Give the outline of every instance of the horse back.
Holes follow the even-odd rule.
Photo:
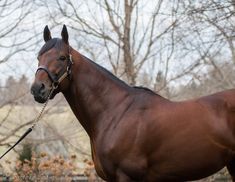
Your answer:
[[[235,111],[235,89],[232,89],[228,90],[220,92],[207,96],[202,97],[198,100],[204,101],[204,103],[208,103],[208,107],[210,105],[214,109],[218,111],[222,109],[222,108],[227,109],[225,110],[231,112]]]

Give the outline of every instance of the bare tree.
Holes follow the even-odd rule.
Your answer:
[[[11,58],[13,56],[24,50],[26,45],[26,41],[17,39],[21,34],[21,30],[19,30],[20,24],[29,16],[31,12],[30,8],[31,6],[30,1],[24,0],[20,2],[9,0],[0,1],[0,17],[1,21],[0,36],[0,49],[1,53],[0,60],[0,65],[2,66],[6,64]],[[7,122],[11,112],[14,107],[13,101],[18,98],[13,97],[14,92],[16,95],[16,90],[12,92],[6,88],[7,84],[15,85],[15,81],[13,77],[9,77],[9,78],[5,87],[1,89],[1,98],[0,109],[4,109],[0,118],[1,136],[1,145],[9,146],[9,141],[5,140],[8,136],[7,132],[3,132],[8,129],[5,125]],[[7,99],[11,97],[9,100]]]
[[[79,2],[71,0],[57,0],[52,3],[56,3],[56,10],[49,2],[45,1],[45,5],[50,13],[50,17],[55,25],[61,24],[61,19],[63,16],[63,22],[68,22],[67,24],[79,34],[79,40],[83,42],[83,49],[88,52],[93,53],[90,55],[102,62],[108,60],[112,68],[112,70],[116,75],[125,79],[132,85],[137,83],[139,74],[146,63],[150,63],[160,55],[159,50],[160,49],[168,50],[167,60],[169,61],[173,54],[174,44],[173,40],[174,36],[173,30],[177,25],[178,20],[175,15],[172,9],[177,9],[177,6],[170,2],[170,7],[168,3],[161,0],[157,1],[127,0],[112,1],[104,0],[96,0],[91,3],[87,1],[81,1]],[[169,11],[167,15],[163,14],[167,6],[169,7],[167,11]],[[169,40],[166,45],[165,39]],[[170,40],[172,42],[168,44]]]
[[[22,23],[29,17],[32,12],[31,13],[32,3],[28,0],[19,1],[7,0],[2,0],[4,1],[0,1],[0,16],[1,20],[0,37],[0,44],[1,52],[3,52],[1,55],[0,60],[0,64],[5,62],[9,60],[12,56],[20,52],[25,50],[26,46],[27,40],[20,38],[26,31],[19,28],[21,24]]]
[[[43,10],[40,9],[37,3],[29,0],[18,1],[10,0],[0,1],[0,20],[1,24],[0,31],[0,76],[1,80],[0,97],[0,146],[2,146],[2,151],[14,143],[32,124],[39,111],[40,107],[35,103],[33,98],[30,93],[30,88],[28,79],[24,74],[26,73],[20,70],[25,70],[33,74],[35,70],[31,69],[32,65],[37,65],[36,57],[37,51],[43,42],[41,32],[42,30],[37,28],[38,26],[43,27],[45,23],[41,24],[42,20],[36,18],[40,16],[43,18],[40,14]],[[64,135],[59,136],[55,128],[51,126],[50,132],[51,136],[46,135],[43,131],[47,128],[43,124],[40,128],[42,133],[38,131],[32,132],[31,140],[38,144],[44,143],[44,148],[49,148],[52,150],[57,147],[52,147],[51,141],[65,148],[69,145],[70,149],[73,148],[77,149],[72,141],[65,143],[65,138],[61,137]],[[53,106],[58,106],[62,99],[57,98],[52,105],[48,107],[41,120],[47,120],[48,117],[56,113],[64,113],[65,111],[52,110]],[[62,134],[67,135],[71,135],[66,139],[69,140],[73,137],[71,133],[67,131]],[[68,124],[73,130],[74,130],[74,125]],[[74,131],[74,136],[78,132]],[[45,142],[49,146],[45,146]],[[79,131],[79,126],[77,126],[77,127]]]
[[[178,59],[183,57],[191,60],[195,62],[198,60],[199,68],[201,69],[197,69],[192,72],[192,79],[206,73],[211,66],[219,73],[221,79],[218,81],[222,81],[227,84],[226,88],[234,87],[234,80],[228,80],[226,75],[219,65],[224,62],[230,63],[231,61],[234,65],[235,55],[235,35],[234,16],[235,12],[234,7],[234,1],[229,0],[225,0],[219,1],[220,0],[210,1],[200,1],[202,0],[194,1],[188,0],[186,1],[180,1],[179,6],[180,12],[185,14],[185,18],[183,22],[182,21],[179,27],[178,25],[176,38],[180,40],[179,46],[181,53],[177,54]]]

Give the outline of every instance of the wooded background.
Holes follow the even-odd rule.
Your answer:
[[[172,100],[181,100],[193,98],[235,87],[235,0],[133,0],[53,0],[49,1],[43,0],[23,0],[19,1],[11,0],[1,0],[0,5],[0,125],[0,140],[1,152],[12,144],[32,123],[41,107],[35,102],[30,94],[30,88],[37,65],[37,53],[43,44],[42,32],[45,25],[48,24],[52,32],[52,36],[59,37],[62,25],[66,24],[68,28],[71,46],[94,61],[100,64],[131,85],[140,85],[150,88],[161,95]],[[52,155],[59,153],[64,156],[68,156],[73,152],[78,153],[82,156],[89,156],[89,142],[75,118],[74,118],[62,96],[58,95],[50,104],[43,117],[42,122],[35,131],[27,140],[34,144],[34,151],[44,151]],[[14,154],[18,154],[22,147],[16,147]],[[62,125],[65,129],[57,126]]]

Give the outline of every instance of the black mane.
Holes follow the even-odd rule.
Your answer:
[[[165,97],[163,97],[157,93],[150,89],[146,87],[140,86],[133,86],[133,88],[137,89],[141,89],[150,93],[161,97],[163,98]]]
[[[133,86],[133,88],[140,89],[142,89],[146,91],[150,92],[154,94],[156,94],[154,91],[146,87],[140,86]]]
[[[58,38],[54,38],[50,40],[45,43],[39,52],[38,55],[39,56],[43,54],[49,50],[54,47],[59,49],[61,46],[63,41],[61,41],[63,40]]]

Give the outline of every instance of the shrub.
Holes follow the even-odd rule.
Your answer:
[[[42,153],[39,155],[32,154],[32,156],[30,160],[25,159],[24,161],[18,160],[16,163],[15,169],[16,173],[14,176],[14,181],[18,182],[23,181],[33,181],[31,182],[38,181],[71,181],[71,177],[73,174],[75,170],[75,166],[73,161],[72,158],[68,159],[67,160],[60,156],[50,157],[45,153]]]
[[[98,177],[95,171],[93,162],[87,159],[84,160],[84,169],[80,169],[80,175],[77,171],[78,167],[76,165],[76,155],[72,155],[68,158],[65,158],[61,156],[56,156],[50,157],[47,153],[43,152],[39,154],[32,153],[31,159],[18,160],[16,161],[15,170],[14,181],[17,182],[27,181],[28,182],[33,182],[38,181],[36,182],[47,181],[56,181],[67,182],[71,181],[75,177],[81,177],[83,176],[86,180],[91,181],[103,181],[98,178]]]

